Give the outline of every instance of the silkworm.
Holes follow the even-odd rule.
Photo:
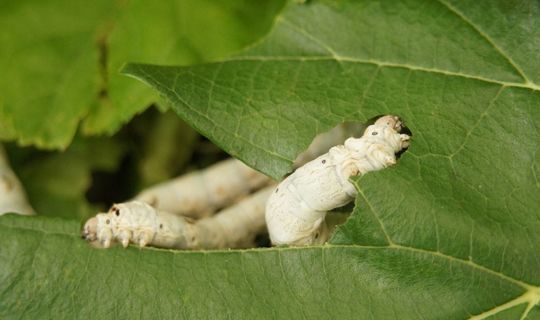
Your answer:
[[[151,187],[138,194],[133,200],[145,202],[160,210],[197,219],[211,215],[219,209],[224,208],[250,193],[272,182],[270,178],[259,172],[250,168],[237,159],[227,159],[200,171],[189,173],[180,177]],[[341,143],[349,136],[358,132],[363,132],[363,125],[356,123],[345,123],[337,126],[328,132],[318,135],[308,149],[298,156],[294,165],[296,167],[300,166],[326,151],[331,147]]]
[[[136,196],[133,200],[147,203],[162,211],[193,218],[200,218],[209,216],[219,209],[227,206],[250,193],[268,184],[272,181],[269,177],[252,169],[238,160],[232,158],[220,162],[203,170],[192,172],[167,182],[148,188]]]
[[[325,218],[328,211],[345,205],[353,200],[356,195],[356,190],[349,180],[351,176],[361,175],[371,171],[380,170],[396,163],[396,153],[407,147],[410,139],[409,135],[399,133],[403,127],[399,117],[389,115],[380,118],[372,125],[367,128],[361,138],[348,138],[343,145],[332,147],[328,152],[303,166],[298,169],[279,184],[271,195],[267,203],[265,216],[268,230],[273,245],[307,245],[324,243],[329,238],[329,233]]]
[[[104,247],[108,247],[115,242],[120,242],[125,248],[132,242],[142,247],[149,245],[157,247],[183,249],[200,249],[239,248],[252,247],[255,236],[265,229],[264,209],[266,201],[274,186],[263,189],[251,195],[213,216],[195,220],[161,210],[158,210],[144,202],[134,201],[113,205],[108,212],[99,214],[87,221],[83,229],[83,237],[90,241],[96,241]]]
[[[11,212],[12,213],[16,213],[24,215],[33,215],[35,213],[28,201],[23,186],[11,168],[4,149],[0,143],[0,215]]]

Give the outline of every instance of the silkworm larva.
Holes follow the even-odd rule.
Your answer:
[[[160,210],[193,218],[199,218],[208,216],[220,208],[224,208],[247,194],[264,186],[271,182],[270,178],[248,167],[239,160],[228,159],[200,171],[193,172],[146,189],[136,196],[133,200],[145,202]],[[345,123],[337,126],[328,132],[318,135],[306,151],[299,156],[295,162],[295,168],[323,153],[332,146],[343,143],[346,138],[356,132],[361,132],[359,124]]]
[[[135,243],[142,247],[148,245],[166,248],[191,249],[243,248],[253,246],[253,242],[256,235],[264,230],[265,224],[264,212],[266,201],[274,186],[263,189],[211,217],[195,220],[156,209],[146,203],[139,201],[134,201],[113,205],[108,213],[99,214],[95,217],[88,220],[83,229],[83,236],[89,241],[99,241],[103,247],[108,247],[114,242],[119,242],[125,247],[130,243]]]
[[[270,183],[271,179],[247,166],[237,159],[228,159],[211,166],[204,170],[193,172],[172,180],[157,185],[145,190],[135,197],[134,200],[145,202],[162,211],[194,218],[207,217],[218,209],[226,207],[240,198]]]
[[[21,183],[11,168],[5,152],[2,145],[0,143],[0,215],[11,212],[12,213],[18,213],[24,215],[33,215],[35,213],[28,201],[25,192]]]
[[[361,138],[348,138],[343,145],[332,147],[329,152],[321,156],[301,167],[279,184],[269,198],[266,208],[266,221],[271,240],[274,245],[304,245],[324,243],[330,235],[325,220],[328,211],[342,206],[353,200],[356,195],[354,187],[349,181],[349,177],[382,169],[396,163],[395,154],[408,146],[410,137],[405,134],[400,134],[402,124],[397,116],[383,116],[372,125],[368,127]]]

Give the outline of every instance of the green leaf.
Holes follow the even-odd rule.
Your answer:
[[[537,62],[540,57],[540,6],[538,2],[407,1],[395,2],[321,0],[289,4],[266,39],[237,57],[223,62],[189,67],[165,67],[136,64],[128,65],[124,71],[157,89],[170,102],[181,117],[228,152],[263,172],[278,179],[288,172],[293,159],[307,146],[316,134],[326,131],[344,120],[364,121],[379,114],[397,114],[404,118],[413,135],[412,145],[393,168],[361,177],[355,181],[359,194],[354,214],[335,234],[327,251],[334,253],[333,259],[358,257],[346,271],[327,268],[333,276],[341,275],[354,282],[373,277],[382,279],[396,271],[402,281],[395,289],[400,299],[389,296],[386,291],[372,292],[369,285],[356,284],[358,299],[345,308],[367,318],[433,318],[456,319],[482,313],[479,318],[504,314],[514,318],[533,316],[540,300],[540,148],[540,75]],[[519,282],[523,291],[509,295],[505,286],[489,292],[500,296],[485,305],[477,300],[479,296],[464,291],[472,287],[487,288],[478,278],[498,276],[507,284]],[[361,253],[344,252],[342,246],[353,251],[375,246],[380,252],[399,252],[388,269],[389,256],[381,257],[368,272],[355,274],[365,261]],[[438,262],[451,270],[454,263],[464,264],[479,272],[479,277],[471,276],[467,284],[453,282],[452,277],[461,276],[463,271],[449,271],[448,278],[438,273]],[[434,299],[446,299],[423,310],[421,297],[409,291],[411,286]],[[286,274],[295,280],[316,273],[310,266]],[[303,255],[318,249],[297,249],[291,259],[299,266]],[[436,265],[416,265],[423,254]],[[447,288],[450,292],[430,292],[432,285]],[[371,311],[360,306],[368,299]],[[469,298],[454,304],[456,296]],[[352,295],[345,289],[339,298]],[[417,306],[417,315],[406,314]],[[389,310],[397,311],[393,316],[384,313]],[[338,294],[332,291],[329,300]]]
[[[314,135],[327,130],[343,120],[364,120],[392,109],[407,117],[412,128],[417,126],[414,109],[445,109],[431,117],[442,117],[444,112],[470,112],[468,104],[474,104],[477,112],[503,85],[506,93],[520,88],[539,89],[512,60],[494,45],[493,41],[448,6],[435,2],[424,5],[388,4],[338,3],[330,1],[321,3],[315,2],[305,5],[291,4],[288,11],[280,16],[274,30],[266,40],[237,58],[221,63],[191,67],[163,67],[139,65],[128,65],[123,71],[152,85],[172,102],[177,112],[227,151],[277,178],[285,174],[295,156],[308,145]],[[484,95],[471,98],[450,110],[441,104],[447,103],[438,91],[445,90],[445,84],[467,88],[469,84],[487,89]],[[422,85],[422,81],[428,81],[432,87],[424,88],[435,97],[421,96],[424,105],[409,107],[399,99],[406,86]],[[455,125],[450,134],[463,134],[466,130]],[[534,34],[525,33],[523,42],[533,42]],[[523,14],[523,28],[536,21],[527,21],[528,15]],[[466,122],[460,121],[461,127],[472,126],[474,118]],[[520,11],[507,19],[520,19]],[[381,95],[385,95],[391,90],[392,96],[377,100]],[[316,22],[320,18],[330,23],[322,25]],[[445,19],[432,19],[436,15]],[[470,95],[474,90],[462,92]],[[426,21],[415,25],[414,21]],[[457,88],[450,87],[457,94]]]
[[[75,134],[82,119],[85,134],[114,133],[135,114],[142,111],[158,99],[153,92],[137,82],[119,75],[118,70],[126,61],[150,62],[164,64],[189,64],[223,57],[254,41],[266,32],[273,16],[283,3],[279,0],[252,1],[244,0],[224,1],[208,0],[195,1],[183,0],[167,0],[151,2],[139,0],[125,1],[96,0],[89,3],[79,0],[23,1],[7,0],[0,3],[0,65],[3,74],[0,80],[0,140],[16,140],[23,145],[33,145],[43,148],[66,148]]]
[[[538,319],[540,315],[540,196],[540,127],[540,99],[537,68],[539,35],[538,3],[497,1],[484,2],[366,1],[309,1],[304,4],[291,3],[279,17],[270,36],[249,51],[231,61],[191,67],[129,66],[126,71],[157,88],[183,118],[235,156],[277,178],[288,172],[291,161],[318,134],[345,120],[365,120],[379,114],[394,113],[403,117],[413,133],[412,145],[395,167],[355,179],[358,195],[354,215],[336,233],[328,246],[194,252],[128,248],[96,251],[78,238],[79,224],[45,218],[0,217],[0,317],[34,318],[38,317],[91,318],[131,317],[196,318],[469,319]]]
[[[116,14],[117,9],[114,1],[98,0],[83,4],[79,1],[53,0],[49,1],[31,0],[20,1],[8,0],[0,3],[0,68],[2,72],[0,79],[0,139],[16,139],[22,145],[35,145],[39,147],[66,147],[75,133],[79,122],[88,112],[89,107],[95,102],[99,88],[99,56],[95,39],[102,30],[103,26]]]
[[[253,250],[236,250],[209,252],[186,252],[138,248],[101,250],[92,248],[79,237],[80,224],[50,218],[0,217],[0,259],[3,263],[0,273],[0,317],[33,319],[43,317],[76,318],[178,318],[293,319],[316,318],[339,319],[416,319],[423,318],[462,319],[523,294],[522,283],[497,272],[489,271],[468,261],[413,248],[354,246],[329,246],[295,249],[278,248]]]

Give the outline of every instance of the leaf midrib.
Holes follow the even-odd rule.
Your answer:
[[[470,74],[449,71],[440,69],[423,67],[409,64],[386,62],[373,59],[366,59],[344,56],[327,56],[322,55],[318,56],[242,56],[230,58],[219,63],[233,62],[254,61],[266,62],[287,61],[307,62],[316,61],[334,61],[339,64],[343,62],[349,62],[373,65],[382,68],[398,68],[416,71],[431,73],[476,80],[489,83],[496,84],[506,87],[526,88],[536,91],[540,91],[540,85],[537,85],[531,82],[527,83],[522,83],[503,81]]]
[[[509,63],[519,74],[524,80],[525,84],[529,84],[538,87],[538,86],[531,81],[525,74],[521,67],[507,54],[497,44],[493,39],[478,26],[472,22],[469,18],[456,8],[443,0],[436,0],[451,12],[458,17],[468,25],[487,41],[500,55],[506,59]]]
[[[437,0],[442,6],[469,26],[479,35],[489,43],[498,54],[506,60],[525,82],[522,83],[510,82],[493,79],[480,76],[456,72],[434,68],[428,68],[414,65],[399,63],[386,62],[374,59],[363,59],[341,55],[330,46],[301,27],[286,19],[282,13],[276,16],[274,23],[281,22],[286,24],[294,29],[329,53],[329,55],[311,56],[255,56],[243,55],[224,60],[227,61],[247,61],[251,60],[266,61],[304,61],[333,60],[339,63],[344,62],[354,62],[375,65],[379,67],[390,67],[403,68],[416,71],[421,71],[478,80],[486,82],[499,84],[505,87],[518,87],[531,89],[536,91],[540,91],[540,86],[531,81],[525,74],[520,66],[507,54],[499,47],[493,39],[480,28],[470,20],[461,12],[448,3],[442,0]],[[267,37],[262,37],[263,42]],[[250,46],[246,51],[254,47]]]

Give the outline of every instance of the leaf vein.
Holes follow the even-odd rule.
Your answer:
[[[503,51],[489,35],[482,30],[461,12],[447,2],[443,0],[437,0],[437,1],[455,15],[457,16],[467,24],[489,43],[501,56],[505,58],[508,62],[519,74],[524,80],[526,84],[534,84],[525,74],[521,67],[516,64],[510,56]]]
[[[359,194],[363,199],[370,209],[371,212],[374,217],[378,223],[382,233],[383,233],[389,246],[391,246],[395,245],[393,241],[391,239],[387,231],[386,230],[384,225],[380,218],[376,213],[374,208],[363,191],[358,181],[355,181],[354,183]]]
[[[476,80],[484,82],[497,84],[509,87],[513,87],[530,89],[536,91],[540,91],[540,85],[531,82],[523,83],[519,83],[487,78],[482,76],[433,68],[431,68],[401,63],[386,62],[373,59],[364,59],[344,56],[334,57],[321,55],[321,56],[248,56],[234,57],[223,61],[226,62],[257,61],[330,61],[334,61],[338,63],[345,62],[359,63],[376,65],[381,67],[409,69],[415,71],[419,71],[458,77]]]

